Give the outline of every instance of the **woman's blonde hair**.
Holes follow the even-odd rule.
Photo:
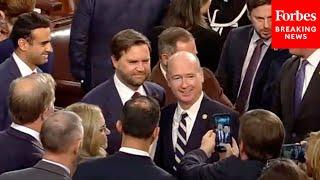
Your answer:
[[[82,120],[82,124],[84,129],[84,135],[83,144],[80,153],[80,158],[83,159],[87,159],[93,157],[104,157],[106,156],[106,152],[104,148],[102,147],[97,138],[95,138],[95,134],[100,131],[100,127],[99,127],[97,122],[99,118],[103,118],[100,116],[103,116],[101,110],[98,106],[90,104],[82,103],[76,103],[67,107],[66,110],[68,110],[74,112],[80,116]]]
[[[311,132],[306,140],[307,141],[307,145],[306,156],[310,166],[312,175],[314,179],[315,180],[320,180],[320,131],[316,131],[318,132]]]

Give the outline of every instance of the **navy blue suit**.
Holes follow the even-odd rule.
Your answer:
[[[248,25],[231,30],[224,44],[219,64],[217,71],[217,77],[226,95],[232,103],[235,103],[238,93],[240,86],[242,69],[246,56],[250,42],[252,36],[254,31],[252,25]],[[249,103],[249,110],[252,109],[262,108],[263,109],[271,109],[272,103],[273,89],[276,78],[280,71],[282,64],[291,56],[288,50],[275,50],[269,47],[262,60],[254,80],[250,98]]]
[[[204,94],[196,119],[186,146],[185,153],[200,147],[202,138],[205,133],[212,128],[212,124],[210,122],[212,115],[216,114],[225,113],[231,114],[232,118],[231,130],[234,134],[238,134],[238,114],[226,106],[221,104],[216,101],[210,99]],[[166,107],[161,111],[160,128],[160,133],[154,160],[158,166],[162,168],[172,174],[176,174],[173,170],[173,166],[175,165],[175,153],[174,146],[172,140],[172,128],[173,118],[177,105],[176,103],[170,105]]]
[[[107,80],[114,72],[111,60],[110,42],[113,36],[120,31],[125,29],[132,28],[148,36],[149,32],[155,26],[160,24],[170,0],[89,0],[80,0],[72,23],[69,49],[70,53],[71,67],[71,71],[76,80],[84,80],[84,84],[82,84],[86,90],[90,89]]]
[[[123,105],[119,94],[115,86],[113,76],[109,80],[101,84],[86,94],[82,101],[86,103],[98,105],[101,109],[105,118],[107,127],[110,129],[111,133],[108,137],[108,146],[107,151],[109,154],[113,154],[115,152],[120,148],[121,142],[121,138],[120,134],[116,131],[116,124],[117,120],[119,120]],[[158,100],[160,106],[164,105],[165,99],[165,93],[162,87],[154,83],[145,81],[143,86],[148,96],[151,96]]]
[[[0,64],[5,61],[5,60],[11,56],[14,51],[14,46],[12,40],[8,38],[9,39],[4,40],[0,42]],[[39,67],[43,72],[50,73],[52,72],[53,63],[54,58],[53,53],[50,53],[48,57],[48,62],[44,64],[39,66]]]
[[[42,157],[43,149],[40,143],[36,139],[31,136],[27,134],[10,127],[7,130],[0,132],[0,145],[1,149],[0,158],[0,174],[4,173],[9,171],[22,169],[34,166]]]
[[[174,180],[175,178],[171,175],[160,168],[156,166],[150,157],[135,155],[130,154],[122,152],[118,152],[108,157],[85,162],[79,165],[73,177],[73,180],[90,180],[88,179],[97,180],[106,180],[104,179],[113,180],[126,180],[130,179],[137,180],[143,179],[148,180]]]
[[[8,101],[9,87],[11,82],[16,79],[22,76],[19,69],[17,65],[12,56],[9,58],[1,64],[0,65],[0,86],[1,84],[0,93],[0,131],[5,129],[10,126],[11,122],[11,118],[9,112]],[[37,69],[38,72],[43,72],[39,69]]]

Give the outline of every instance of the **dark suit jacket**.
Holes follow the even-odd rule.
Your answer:
[[[0,42],[0,64],[6,60],[7,58],[11,58],[10,57],[14,51],[14,46],[12,40],[8,38],[9,39],[4,40]],[[44,64],[39,66],[39,67],[43,72],[50,73],[52,72],[53,64],[54,60],[54,56],[53,53],[50,53],[48,57],[48,62]]]
[[[218,69],[216,74],[219,81],[225,93],[232,103],[235,103],[240,86],[242,69],[245,59],[251,38],[254,30],[252,26],[248,25],[234,29],[230,32],[224,46],[221,56]],[[249,110],[252,109],[262,108],[263,109],[271,109],[272,104],[273,86],[275,82],[277,76],[280,71],[281,67],[285,60],[291,56],[287,50],[273,50],[270,46],[265,54],[259,67],[253,83],[253,87],[251,92],[251,96],[249,102]]]
[[[304,95],[301,103],[300,110],[297,115],[297,117],[294,117],[294,111],[295,75],[298,69],[299,65],[299,58],[293,57],[284,64],[276,84],[276,93],[274,97],[274,103],[273,110],[280,118],[283,122],[286,132],[286,143],[292,143],[299,142],[304,139],[309,132],[313,131],[317,131],[320,129],[320,125],[319,121],[320,117],[320,112],[318,106],[320,102],[320,96],[318,95],[320,91],[320,62],[311,79]]]
[[[202,100],[198,114],[191,133],[187,143],[186,152],[199,148],[201,144],[202,137],[208,130],[212,129],[212,125],[210,121],[211,116],[215,114],[226,113],[230,113],[232,117],[231,131],[237,134],[238,130],[238,116],[236,112],[225,106],[217,102],[210,99],[205,95]],[[178,104],[171,104],[163,109],[161,113],[160,126],[160,133],[157,146],[154,160],[156,164],[165,170],[174,175],[173,167],[175,163],[175,155],[172,140],[172,128],[173,118],[177,105]],[[204,114],[208,116],[204,118]]]
[[[4,130],[10,126],[11,122],[11,118],[9,114],[8,101],[9,87],[11,82],[17,78],[21,77],[21,74],[19,69],[12,56],[9,58],[1,64],[0,65],[0,86],[1,84],[0,93],[0,131]],[[43,72],[39,69],[37,69],[38,72]]]
[[[79,165],[75,174],[73,177],[74,180],[90,180],[88,179],[97,180],[126,180],[131,179],[138,180],[142,179],[149,180],[171,180],[175,179],[171,175],[155,165],[150,157],[134,155],[122,152],[118,152],[109,157],[85,162]]]
[[[32,167],[26,169],[14,171],[2,174],[0,177],[0,180],[18,180],[22,179],[43,180],[71,180],[71,178],[67,171],[65,170],[61,167],[41,160],[37,164]]]
[[[229,99],[224,95],[223,90],[220,86],[220,85],[215,76],[209,69],[205,68],[203,68],[204,80],[203,87],[203,91],[212,99],[232,108],[233,106]],[[157,64],[152,70],[150,78],[150,81],[154,82],[158,84],[164,88],[166,92],[166,98],[165,105],[168,105],[177,102],[177,100],[173,93],[168,85],[167,81],[161,71],[160,67],[160,63],[158,62]]]
[[[71,30],[70,43],[70,49],[71,71],[74,77],[79,80],[84,80],[84,85],[87,90],[90,89],[107,80],[114,72],[111,60],[111,52],[109,47],[112,38],[115,34],[124,29],[131,28],[136,30],[148,36],[150,29],[155,26],[159,25],[170,0],[129,0],[80,0],[77,6],[77,10],[74,17]]]
[[[178,173],[181,179],[188,180],[205,180],[209,179],[226,180],[254,180],[258,179],[265,164],[259,161],[253,160],[241,160],[233,156],[226,159],[213,164],[204,164],[208,158],[204,151],[200,150],[201,149],[196,149],[186,154],[183,158],[178,169]]]
[[[82,101],[86,103],[98,105],[101,109],[105,118],[107,127],[110,129],[111,133],[108,137],[108,146],[107,151],[109,154],[113,154],[115,152],[120,148],[121,142],[121,138],[120,134],[116,131],[116,124],[117,120],[119,120],[123,105],[119,94],[115,86],[113,76],[109,80],[101,84],[86,94]],[[158,85],[154,83],[148,82],[146,81],[143,86],[147,94],[148,95],[153,97],[159,101],[160,106],[164,106],[165,94],[163,88]]]
[[[215,72],[219,62],[220,54],[221,56],[222,43],[221,39],[218,33],[210,29],[206,29],[202,27],[198,26],[197,26],[190,30],[190,32],[193,36],[195,39],[195,41],[198,53],[197,56],[198,57],[202,67],[204,67],[208,68],[212,71]],[[150,37],[150,39],[152,47],[152,67],[156,64],[159,59],[158,50],[158,37],[162,32],[166,28],[163,26],[159,26],[154,28],[153,27]]]
[[[9,171],[22,169],[26,168],[31,167],[37,163],[42,157],[43,151],[41,144],[35,139],[31,136],[22,132],[17,130],[10,127],[5,131],[0,132],[0,145],[1,149],[0,158],[0,174],[4,173]]]

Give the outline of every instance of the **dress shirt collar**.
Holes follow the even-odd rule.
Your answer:
[[[33,73],[37,73],[36,67],[34,70],[33,70],[19,57],[18,56],[14,51],[12,55],[13,57],[13,58],[17,65],[22,76],[23,77],[29,75]]]
[[[122,152],[135,155],[142,156],[150,157],[149,153],[138,149],[127,147],[122,147],[118,150],[121,152]]]
[[[201,94],[197,100],[190,108],[185,110],[181,108],[181,107],[178,102],[177,109],[177,114],[179,115],[179,119],[181,118],[181,114],[183,113],[187,113],[189,117],[193,120],[195,120],[197,115],[200,108],[201,102],[203,98],[204,95],[202,91]]]
[[[116,74],[114,74],[114,81],[115,85],[120,97],[123,104],[130,99],[131,99],[131,98],[135,92],[139,92],[142,95],[146,96],[146,93],[143,87],[143,85],[142,85],[135,91],[131,89],[124,84],[120,81]]]
[[[12,122],[11,126],[12,128],[27,134],[33,137],[39,142],[41,143],[39,135],[39,132],[36,131],[27,127],[17,124],[13,122]]]
[[[42,159],[42,161],[46,161],[45,162],[53,164],[62,168],[69,174],[71,174],[71,172],[69,168],[61,164],[50,160],[44,159]]]
[[[257,40],[261,39],[257,32],[256,33],[255,29],[253,35],[251,39],[251,43],[253,43],[257,42]],[[270,46],[271,42],[272,39],[270,38],[266,40],[264,39],[263,38],[264,44],[265,45],[268,47]]]
[[[166,72],[163,67],[161,63],[159,63],[160,69],[165,79],[167,79],[166,74]]]
[[[307,59],[309,64],[313,66],[315,68],[317,67],[320,61],[320,49],[318,49],[314,51]]]

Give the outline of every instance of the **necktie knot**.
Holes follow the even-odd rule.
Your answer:
[[[307,59],[303,59],[305,60],[302,60],[300,68],[305,68],[305,66],[309,63]]]
[[[136,91],[136,93],[135,91],[131,98],[134,99],[140,97],[142,95],[140,93]]]
[[[181,115],[181,120],[186,118],[187,116],[188,118],[188,114],[185,112],[184,111]]]
[[[262,47],[264,44],[264,40],[262,39],[258,39],[256,42],[257,47]]]

